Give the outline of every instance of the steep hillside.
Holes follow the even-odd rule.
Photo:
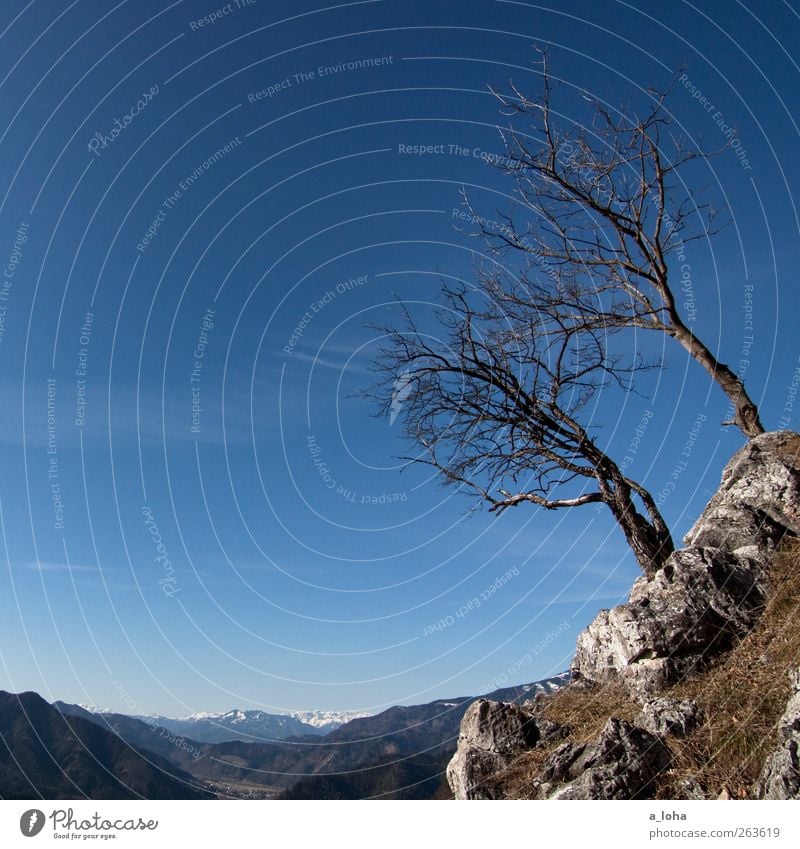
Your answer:
[[[126,715],[87,710],[81,706],[57,701],[53,706],[66,716],[79,717],[109,731],[131,746],[155,753],[187,771],[191,772],[191,763],[202,755],[203,743],[177,735],[165,728],[149,724],[139,719]]]
[[[210,797],[190,775],[158,755],[140,750],[125,743],[114,734],[83,718],[65,716],[35,693],[11,694],[0,690],[0,794],[3,798],[100,799],[199,799]]]
[[[301,779],[280,795],[279,799],[311,800],[334,799],[354,800],[365,799],[432,799],[441,788],[444,769],[451,754],[449,751],[438,755],[419,755],[400,760],[389,759],[382,763],[375,763],[364,769],[357,769],[338,775],[319,775]]]

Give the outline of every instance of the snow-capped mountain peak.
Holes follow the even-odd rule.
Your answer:
[[[181,721],[186,721],[190,722],[193,721],[212,720],[217,719],[225,715],[225,712],[211,712],[203,711],[189,714],[174,718]]]
[[[315,710],[311,711],[294,711],[287,715],[315,728],[324,728],[331,730],[342,725],[351,720],[372,715],[370,712],[348,711],[336,711]]]

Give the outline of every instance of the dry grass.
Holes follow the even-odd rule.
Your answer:
[[[777,742],[776,725],[784,710],[791,690],[787,672],[800,666],[800,543],[794,540],[785,544],[773,560],[770,571],[773,588],[757,627],[711,668],[673,687],[666,695],[695,700],[704,710],[705,722],[694,734],[683,740],[670,740],[669,745],[675,757],[675,765],[658,788],[659,799],[675,797],[680,780],[688,778],[696,779],[712,798],[724,792],[738,798],[756,798],[758,779],[766,758]]]
[[[600,686],[583,688],[571,687],[555,692],[541,712],[544,717],[570,729],[569,741],[575,743],[587,743],[596,739],[610,717],[632,721],[642,708],[616,683],[609,683]]]
[[[500,797],[509,800],[527,800],[533,798],[532,791],[534,780],[541,770],[547,757],[556,748],[552,744],[548,746],[540,746],[519,756],[508,768],[491,776],[485,783],[487,789],[500,786],[501,792]]]
[[[781,438],[778,444],[773,447],[778,459],[786,465],[796,470],[800,470],[800,437],[797,433],[786,431],[781,434]]]

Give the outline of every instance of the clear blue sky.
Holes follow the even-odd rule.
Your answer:
[[[735,127],[749,168],[730,150],[694,174],[732,223],[709,244],[691,247],[697,330],[736,369],[745,337],[753,335],[745,376],[768,427],[797,427],[800,404],[784,409],[798,362],[798,68],[790,54],[800,37],[798,15],[787,3],[698,3],[561,3],[552,8],[521,2],[265,2],[72,2],[3,0],[1,15],[0,313],[2,585],[0,589],[0,687],[135,712],[181,713],[233,707],[363,709],[477,692],[555,674],[568,666],[577,634],[599,609],[622,600],[638,569],[608,515],[593,508],[546,515],[534,509],[464,515],[471,501],[439,486],[421,467],[400,472],[400,431],[350,395],[366,384],[376,339],[366,322],[383,319],[393,298],[434,302],[441,275],[468,276],[478,242],[453,224],[463,185],[486,216],[509,206],[511,188],[478,154],[502,152],[496,125],[503,120],[487,87],[537,89],[532,44],[550,44],[553,73],[565,81],[575,121],[589,120],[579,90],[615,104],[666,83],[681,64],[690,84],[676,87],[670,106],[685,134],[714,148],[724,143],[720,122]],[[648,423],[629,470],[660,494],[697,419],[705,416],[687,465],[662,506],[679,537],[701,509],[741,436],[721,426],[727,401],[677,348],[666,345],[667,371],[644,387],[648,397],[607,398],[597,410],[605,441],[624,452],[643,416]],[[445,153],[404,155],[400,145],[441,145]]]

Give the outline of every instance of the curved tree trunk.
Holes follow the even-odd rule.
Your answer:
[[[607,505],[624,534],[628,543],[645,575],[651,577],[662,568],[674,550],[674,544],[669,529],[660,512],[653,497],[645,487],[625,477],[618,464],[594,444],[583,431],[581,450],[584,456],[592,463],[602,501]],[[647,518],[637,510],[634,495],[639,496],[647,512]]]
[[[668,558],[674,552],[674,544],[666,524],[655,506],[655,502],[646,505],[651,516],[650,520],[641,515],[636,508],[631,487],[618,469],[611,471],[610,480],[599,480],[604,501],[611,511],[622,530],[630,547],[636,556],[637,561],[647,577],[651,577],[664,566]]]
[[[709,374],[725,392],[733,405],[734,415],[734,422],[749,439],[766,432],[761,423],[757,406],[750,398],[741,379],[726,365],[720,362],[702,342],[681,322],[673,321],[672,335],[686,350]]]

